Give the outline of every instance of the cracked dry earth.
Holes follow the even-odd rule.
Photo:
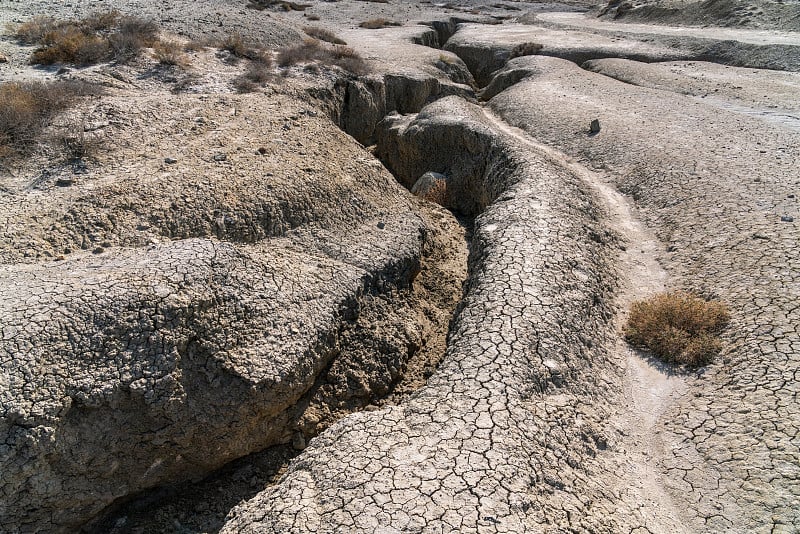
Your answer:
[[[455,3],[312,1],[306,11],[248,10],[243,1],[85,2],[55,7],[38,0],[0,5],[0,20],[18,23],[49,8],[69,17],[112,6],[154,18],[168,35],[202,38],[236,30],[272,48],[298,42],[311,13],[365,57],[370,72],[356,77],[335,67],[272,67],[274,76],[254,93],[235,94],[233,80],[245,68],[212,47],[189,53],[189,67],[160,67],[147,54],[130,65],[107,64],[61,73],[24,64],[31,49],[0,40],[2,80],[67,77],[101,83],[106,94],[84,98],[52,126],[77,118],[103,142],[96,156],[80,164],[64,162],[45,142],[24,161],[4,162],[1,170],[0,315],[0,530],[10,532],[800,532],[800,448],[797,373],[800,345],[798,229],[800,183],[800,35],[790,19],[773,20],[792,7],[767,5],[735,28],[659,27],[660,7],[641,9],[624,25],[587,3]],[[729,304],[733,317],[721,356],[699,371],[668,367],[625,345],[620,332],[630,302],[671,288],[689,289]],[[540,42],[539,54],[509,59],[516,44]],[[358,23],[379,16],[401,25],[369,31]],[[436,193],[414,198],[424,181]],[[601,132],[589,135],[591,119],[600,119]],[[687,23],[670,12],[668,24]]]

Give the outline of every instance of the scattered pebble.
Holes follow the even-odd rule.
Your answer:
[[[168,157],[164,159],[164,163],[169,164],[173,164],[177,163],[177,159],[170,157]]]
[[[782,217],[781,215],[781,221],[784,222],[793,222],[794,220],[792,216],[787,215],[783,215]]]
[[[218,153],[213,156],[214,161],[221,162],[228,160],[227,159],[227,154],[225,153]]]

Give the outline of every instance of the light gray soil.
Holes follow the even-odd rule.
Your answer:
[[[613,5],[603,18],[584,13],[591,3],[343,1],[255,10],[238,0],[49,2],[33,0],[2,3],[0,25],[47,13],[65,19],[112,7],[156,20],[166,38],[212,43],[185,53],[183,65],[160,65],[150,49],[130,64],[38,68],[27,64],[31,50],[7,36],[0,40],[1,81],[72,79],[98,83],[105,93],[83,98],[48,124],[38,144],[22,158],[3,158],[0,170],[0,530],[11,532],[602,532],[795,532],[800,524],[800,453],[796,371],[800,351],[797,225],[800,218],[800,35],[787,15],[797,4],[760,3],[742,11],[732,2],[634,6]],[[671,368],[626,345],[621,332],[631,302],[676,287],[726,302],[733,316],[720,357],[702,369]],[[268,67],[266,81],[241,94],[236,81],[249,64],[213,46],[214,39],[237,32],[272,51],[301,41],[309,24],[332,30],[365,59],[366,68],[357,75],[319,61]],[[98,141],[93,155],[70,160],[57,139],[75,131]],[[410,194],[422,175],[433,181],[425,201]],[[381,16],[399,25],[370,31],[359,24]],[[511,58],[517,44],[542,44],[534,56]],[[699,11],[715,28],[684,27]]]

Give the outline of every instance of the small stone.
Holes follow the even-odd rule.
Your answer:
[[[221,162],[228,160],[227,159],[227,154],[225,153],[218,153],[213,156],[214,161]]]
[[[383,222],[379,222],[377,225],[378,228],[380,229],[384,229],[385,227],[385,223]]]
[[[6,63],[9,61],[7,57],[7,56],[0,54],[0,63]]]
[[[268,153],[268,149],[264,147],[261,147],[257,149],[257,153],[261,155],[264,155]]]
[[[170,157],[168,157],[164,159],[164,163],[169,164],[173,164],[177,163],[177,159]]]
[[[97,247],[92,250],[93,255],[94,254],[101,254],[106,250],[102,247]]]
[[[295,450],[302,450],[306,448],[306,442],[304,437],[302,433],[296,433],[292,439],[292,445]]]
[[[74,184],[74,180],[70,178],[59,178],[58,180],[57,178],[55,185],[59,187],[68,187]]]
[[[792,216],[787,215],[783,215],[780,220],[783,222],[793,222],[794,220]]]
[[[600,132],[601,129],[599,120],[597,119],[593,119],[590,124],[590,131],[592,134],[596,134]]]

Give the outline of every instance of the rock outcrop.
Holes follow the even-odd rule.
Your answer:
[[[114,501],[150,487],[202,476],[231,460],[273,444],[314,435],[336,410],[357,408],[386,393],[401,377],[406,361],[423,345],[423,331],[436,317],[433,307],[425,314],[410,287],[446,222],[427,218],[389,174],[323,116],[291,100],[282,103],[283,119],[252,97],[195,98],[162,96],[119,100],[110,108],[125,109],[134,122],[160,115],[165,130],[146,148],[149,158],[132,155],[143,148],[135,127],[117,129],[117,139],[129,138],[68,187],[55,187],[52,179],[3,191],[3,240],[0,279],[1,348],[0,353],[0,467],[2,471],[0,525],[4,531],[72,531]],[[88,114],[109,113],[104,104]],[[342,198],[341,205],[320,200]],[[167,153],[176,163],[162,163]],[[392,294],[392,305],[380,302]]]

